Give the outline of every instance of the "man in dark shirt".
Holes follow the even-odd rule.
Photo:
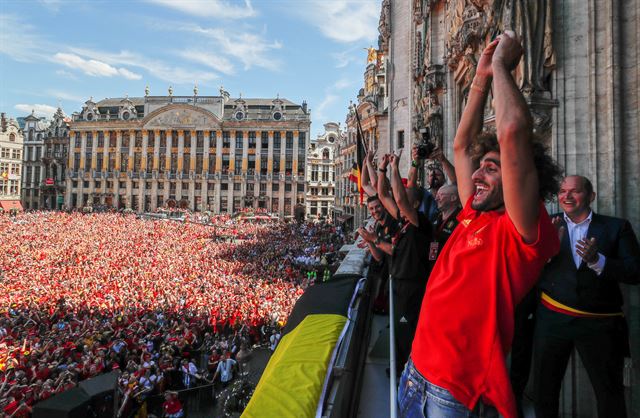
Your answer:
[[[433,223],[433,239],[430,243],[428,252],[429,256],[430,270],[432,269],[438,256],[448,239],[451,235],[458,224],[457,214],[461,211],[457,187],[454,185],[445,185],[440,188],[436,194],[435,199],[438,209],[438,213]]]
[[[429,273],[429,266],[427,250],[432,237],[431,223],[426,214],[418,211],[418,207],[420,203],[419,192],[416,188],[405,189],[398,169],[399,157],[395,155],[385,155],[380,163],[378,177],[378,195],[385,208],[398,224],[398,230],[392,239],[390,274],[393,279],[394,315],[396,331],[397,361],[403,365],[408,359],[419,316],[422,301]],[[391,167],[391,196],[386,175],[387,166]],[[414,197],[407,194],[413,193]]]

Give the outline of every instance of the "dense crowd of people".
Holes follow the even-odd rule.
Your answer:
[[[196,218],[187,216],[184,221],[148,220],[116,213],[90,214],[51,212],[33,212],[16,216],[0,215],[0,379],[0,410],[8,416],[28,416],[33,404],[77,385],[79,381],[113,370],[121,370],[120,385],[124,399],[141,398],[166,388],[192,387],[197,380],[214,379],[219,359],[238,353],[239,349],[261,342],[267,343],[273,329],[282,326],[297,299],[309,283],[306,271],[314,266],[295,262],[301,257],[319,262],[323,255],[337,251],[341,237],[330,225],[275,222],[259,223],[239,222],[227,216]],[[173,411],[177,399],[168,395]],[[204,358],[204,370],[195,367]]]

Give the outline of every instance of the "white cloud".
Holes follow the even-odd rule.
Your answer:
[[[201,82],[211,81],[218,78],[218,75],[210,72],[196,71],[192,69],[171,66],[162,61],[153,59],[137,54],[125,50],[118,53],[111,53],[80,48],[70,48],[73,53],[84,56],[107,63],[113,66],[120,65],[126,65],[130,67],[136,67],[144,69],[156,77],[169,82],[179,84],[192,83],[196,81]]]
[[[245,71],[255,66],[275,71],[279,70],[281,66],[280,60],[274,58],[270,55],[272,51],[282,48],[282,43],[278,41],[269,42],[264,39],[264,33],[260,35],[254,33],[244,32],[235,32],[218,28],[185,27],[185,29],[204,35],[212,39],[223,54],[236,58],[243,63]]]
[[[39,0],[39,4],[40,3],[45,7],[50,10],[57,13],[60,9],[62,2],[62,0]]]
[[[90,76],[99,77],[106,77],[121,76],[130,80],[138,80],[143,77],[125,68],[117,68],[105,62],[93,59],[85,59],[76,54],[64,53],[56,53],[53,58],[54,62],[61,64],[70,68],[79,70]]]
[[[353,84],[350,80],[346,79],[343,78],[335,82],[333,86],[332,85],[333,89],[338,90],[342,90],[352,85]]]
[[[314,115],[315,113],[314,119],[321,121],[322,124],[327,122],[326,110],[331,106],[340,98],[336,95],[328,92],[320,103],[315,109]]]
[[[187,14],[193,15],[199,17],[221,18],[228,19],[240,19],[254,17],[258,14],[253,8],[249,0],[245,0],[243,6],[234,5],[232,2],[221,0],[147,0],[148,2],[172,8]]]
[[[217,54],[210,53],[199,50],[185,50],[178,52],[178,55],[193,62],[199,63],[225,74],[234,74],[234,65],[226,58]]]
[[[33,110],[35,115],[38,116],[52,117],[52,115],[56,112],[57,108],[56,107],[44,104],[17,104],[13,107],[19,111],[30,114]]]
[[[31,62],[44,60],[48,59],[46,51],[48,43],[35,33],[35,29],[32,25],[13,15],[0,15],[0,54],[4,54],[19,62]]]
[[[306,0],[303,7],[296,8],[294,12],[313,25],[317,27],[324,36],[335,41],[343,43],[360,42],[374,42],[377,38],[378,34],[377,30],[381,7],[381,0],[335,0],[331,1],[321,0]]]

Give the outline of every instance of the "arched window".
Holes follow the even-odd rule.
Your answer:
[[[328,160],[329,158],[329,149],[325,148],[324,150],[323,148],[323,154],[322,152],[323,157],[321,157],[325,160]]]

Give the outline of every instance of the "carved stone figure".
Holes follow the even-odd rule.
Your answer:
[[[390,0],[383,0],[380,18],[379,23],[379,50],[386,54],[388,53],[388,44],[389,38],[391,34],[390,19]]]
[[[549,76],[555,67],[556,59],[552,43],[553,38],[552,21],[552,2],[548,0],[507,0],[504,6],[504,28],[513,30],[521,36],[524,49],[523,67],[521,87],[525,94],[533,94],[537,92],[550,91]]]
[[[430,97],[428,118],[427,119],[427,124],[430,129],[431,136],[437,144],[442,144],[443,136],[443,120],[442,107],[439,102],[437,94],[431,94]]]

